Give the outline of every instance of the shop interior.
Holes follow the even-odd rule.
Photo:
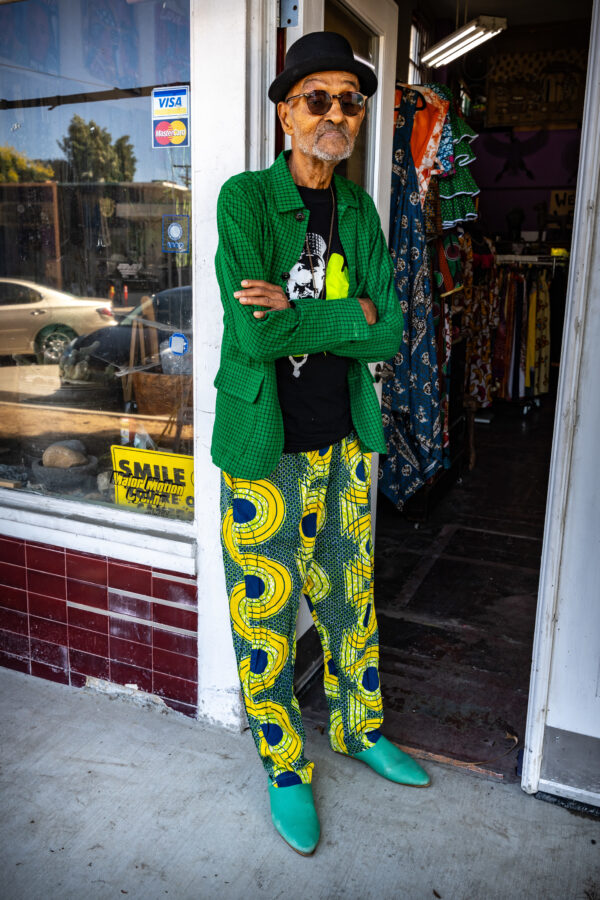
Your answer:
[[[418,3],[399,30],[390,237],[407,331],[402,356],[384,366],[383,413],[390,454],[380,459],[375,542],[375,597],[380,637],[380,669],[387,736],[422,757],[448,762],[492,779],[519,781],[526,717],[547,489],[553,432],[585,86],[591,3],[580,0],[569,6],[569,21],[561,2],[448,2]],[[315,637],[310,631],[300,640],[298,695],[306,718],[321,729],[326,719]],[[498,33],[445,63],[460,42],[457,33],[482,23]],[[411,300],[401,276],[408,270],[417,289]],[[411,399],[402,394],[407,378],[413,387]],[[422,244],[427,243],[428,263],[423,265]]]

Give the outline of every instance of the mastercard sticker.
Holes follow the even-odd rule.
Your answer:
[[[189,147],[189,118],[183,118],[172,120],[158,120],[153,122],[153,148],[166,147],[174,145],[184,147]]]

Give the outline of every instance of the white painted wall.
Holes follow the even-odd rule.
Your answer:
[[[231,635],[220,540],[220,473],[210,458],[216,394],[213,383],[219,364],[222,332],[222,308],[214,264],[217,243],[216,204],[221,185],[231,176],[245,170],[263,168],[272,162],[274,143],[274,115],[272,105],[266,100],[268,87],[275,74],[275,56],[277,3],[273,0],[192,0],[191,101],[194,266],[193,270],[195,351],[194,355],[196,512],[199,621],[198,626],[198,703],[200,716],[231,728],[238,728],[245,721]]]
[[[246,168],[246,96],[247,37],[246,0],[229,0],[226,6],[219,0],[192,1],[191,20],[192,31],[191,70],[192,187],[194,201],[193,240],[193,286],[194,296],[195,471],[199,621],[198,626],[198,691],[200,716],[232,728],[239,727],[243,717],[230,629],[228,606],[221,555],[219,497],[220,473],[211,461],[210,446],[214,421],[215,395],[213,382],[219,363],[222,328],[222,309],[214,265],[217,244],[216,207],[219,190],[225,180]]]

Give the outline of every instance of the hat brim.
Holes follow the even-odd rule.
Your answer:
[[[309,74],[324,71],[339,71],[350,72],[358,77],[361,92],[370,97],[377,90],[378,82],[376,74],[371,67],[355,59],[350,61],[347,56],[331,56],[316,60],[304,61],[285,70],[276,77],[269,88],[268,95],[272,102],[277,103],[284,100],[290,89],[297,81]]]

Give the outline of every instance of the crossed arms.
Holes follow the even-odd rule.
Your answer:
[[[221,191],[217,212],[220,242],[216,257],[216,265],[226,320],[233,328],[240,348],[256,360],[269,361],[288,355],[327,351],[368,362],[393,357],[402,340],[402,315],[394,286],[393,265],[373,206],[369,217],[369,260],[365,283],[366,291],[371,299],[354,297],[305,300],[295,308],[291,307],[281,287],[264,279],[263,228],[252,204],[238,184],[227,183]]]

